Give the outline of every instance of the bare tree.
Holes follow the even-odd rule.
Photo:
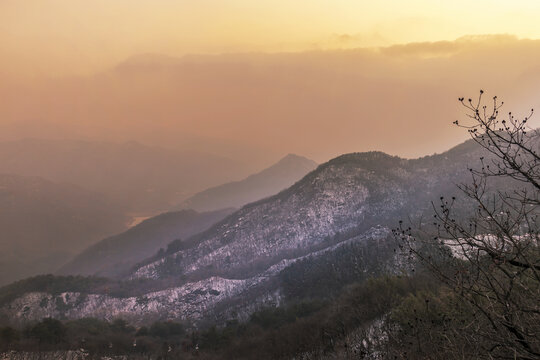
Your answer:
[[[538,153],[539,134],[528,126],[533,111],[526,117],[518,119],[511,113],[503,119],[499,112],[502,104],[494,97],[490,106],[484,104],[482,90],[477,100],[459,98],[460,103],[465,107],[467,119],[463,122],[455,121],[456,125],[467,130],[473,139],[483,150],[484,156],[480,158],[478,168],[470,168],[472,182],[458,186],[469,206],[463,206],[462,198],[440,199],[440,203],[434,204],[434,220],[428,229],[415,230],[401,226],[396,232],[410,252],[442,281],[447,288],[451,289],[456,297],[468,304],[473,311],[469,321],[462,320],[458,325],[457,333],[467,337],[464,341],[473,342],[487,358],[540,359],[540,249],[539,245],[540,227],[540,157]]]

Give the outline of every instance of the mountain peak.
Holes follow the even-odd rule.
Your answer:
[[[332,159],[325,164],[326,166],[348,164],[357,164],[368,169],[374,167],[378,168],[385,167],[393,167],[398,166],[404,164],[407,160],[401,158],[397,156],[393,156],[380,151],[372,151],[368,152],[360,152],[345,154]]]
[[[281,158],[278,162],[271,166],[271,168],[273,167],[282,165],[287,164],[300,165],[298,164],[305,165],[314,167],[318,166],[316,162],[306,157],[291,153],[290,153],[285,156],[286,157]]]
[[[289,159],[308,159],[304,157],[293,153],[289,153],[284,157],[283,156],[282,160]]]

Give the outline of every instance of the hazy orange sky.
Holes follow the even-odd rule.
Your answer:
[[[245,0],[199,0],[195,1],[147,0],[0,0],[0,140],[24,137],[73,138],[114,141],[136,140],[149,144],[206,151],[266,164],[292,151],[321,162],[345,152],[376,150],[411,157],[443,151],[465,139],[467,135],[450,123],[464,114],[455,99],[460,96],[474,96],[480,88],[507,100],[508,109],[518,113],[540,104],[540,39],[540,1],[515,0],[447,1],[412,0],[408,1],[284,0],[263,1]]]
[[[0,62],[4,71],[27,75],[42,74],[89,73],[106,68],[134,54],[143,53],[162,53],[177,56],[190,53],[211,53],[257,51],[283,51],[383,45],[421,41],[453,40],[464,35],[509,33],[525,38],[540,38],[540,2],[535,0],[460,0],[448,1],[418,0],[398,1],[383,0],[371,1],[349,0],[175,0],[0,0]]]

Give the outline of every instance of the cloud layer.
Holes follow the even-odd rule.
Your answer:
[[[475,96],[480,88],[505,100],[510,110],[524,113],[539,103],[540,71],[540,41],[519,39],[508,35],[462,37],[455,41],[415,43],[386,47],[271,54],[256,53],[209,56],[188,56],[180,58],[149,54],[132,57],[107,71],[91,76],[42,81],[13,82],[5,81],[0,85],[0,121],[3,137],[56,137],[95,138],[118,141],[135,139],[147,143],[209,151],[223,151],[227,156],[247,155],[249,149],[267,159],[290,152],[299,153],[321,161],[344,152],[378,150],[410,157],[442,151],[466,137],[463,131],[453,128],[451,123],[464,115],[456,100],[460,96]]]

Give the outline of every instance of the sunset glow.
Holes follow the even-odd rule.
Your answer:
[[[344,152],[377,149],[404,156],[417,156],[443,150],[462,138],[450,125],[460,111],[454,101],[459,96],[483,88],[504,97],[515,106],[537,106],[535,77],[538,72],[540,27],[540,3],[535,1],[438,1],[416,0],[407,2],[334,0],[287,1],[209,0],[198,1],[96,0],[5,0],[0,2],[0,121],[2,140],[22,137],[75,138],[112,141],[134,141],[200,151],[216,151],[231,157],[259,154],[265,162],[292,150],[322,161]],[[411,143],[407,137],[414,133],[424,141]],[[385,131],[382,140],[369,134]],[[426,112],[422,102],[433,104]]]
[[[540,5],[538,0],[0,0],[0,359],[261,360],[288,359],[540,359]]]
[[[443,1],[415,0],[406,2],[338,0],[267,1],[235,0],[224,1],[214,0],[191,1],[155,0],[93,0],[2,0],[0,4],[0,48],[2,71],[19,74],[51,75],[95,72],[119,62],[132,55],[142,53],[159,53],[177,56],[193,53],[210,53],[262,51],[267,52],[374,46],[423,41],[452,40],[465,35],[509,33],[524,38],[540,38],[540,26],[536,20],[540,14],[540,2],[528,0],[511,1]]]

